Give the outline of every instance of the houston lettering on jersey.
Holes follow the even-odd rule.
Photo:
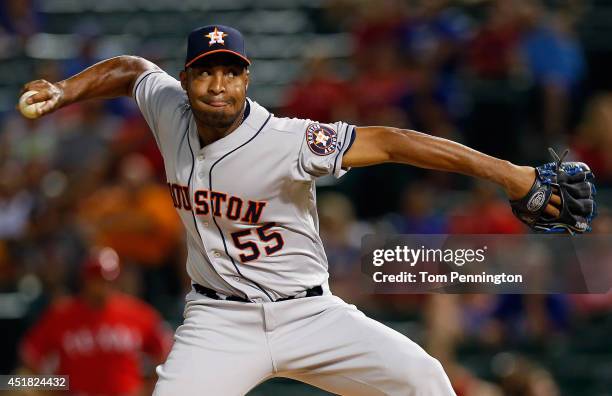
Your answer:
[[[169,188],[173,203],[175,208],[190,211],[194,210],[197,215],[207,215],[212,211],[215,217],[225,217],[231,220],[245,222],[251,224],[257,224],[267,203],[266,201],[257,201],[249,200],[245,202],[242,198],[236,196],[232,196],[222,192],[212,190],[200,189],[194,192],[193,200],[189,198],[189,190],[188,186],[184,186],[173,183],[168,183]],[[194,206],[192,208],[192,201]]]

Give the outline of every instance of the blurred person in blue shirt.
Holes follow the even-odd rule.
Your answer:
[[[524,16],[526,29],[523,34],[520,45],[520,50],[537,92],[541,98],[539,102],[541,118],[541,128],[552,143],[566,143],[558,141],[563,139],[569,125],[571,107],[572,102],[579,93],[580,84],[585,76],[585,61],[581,46],[574,32],[574,26],[576,22],[576,13],[570,10],[559,10],[549,11],[537,2],[525,4]]]

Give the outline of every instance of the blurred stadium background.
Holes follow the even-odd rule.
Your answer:
[[[174,329],[182,319],[183,298],[189,283],[184,270],[182,231],[167,193],[161,158],[145,123],[131,99],[82,103],[37,121],[25,120],[14,109],[21,85],[36,78],[58,81],[104,58],[122,54],[142,55],[177,77],[184,59],[185,37],[192,28],[209,23],[232,25],[244,31],[252,60],[250,97],[279,114],[329,121],[342,120],[360,125],[388,125],[409,128],[456,140],[493,155],[532,166],[548,160],[546,147],[571,148],[571,158],[590,163],[598,179],[600,211],[593,232],[608,234],[612,231],[612,92],[612,0],[526,0],[375,0],[222,0],[3,0],[0,4],[0,336],[0,374],[20,369],[17,347],[22,336],[51,302],[79,290],[79,268],[90,245],[112,246],[122,258],[122,273],[115,286],[152,304]],[[513,295],[372,296],[361,294],[353,270],[359,263],[360,236],[373,232],[416,233],[526,233],[512,215],[506,201],[494,187],[458,176],[387,165],[353,170],[338,183],[322,178],[318,184],[321,232],[328,253],[333,291],[375,318],[411,337],[443,362],[459,395],[612,395],[612,295]],[[250,395],[318,395],[326,393],[288,380],[273,380],[258,387]]]

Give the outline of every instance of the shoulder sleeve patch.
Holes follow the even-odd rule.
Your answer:
[[[308,146],[313,153],[320,156],[325,156],[334,152],[337,147],[337,133],[333,128],[317,123],[310,123],[306,130],[306,138]]]

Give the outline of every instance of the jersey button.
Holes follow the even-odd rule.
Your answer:
[[[204,156],[205,155],[201,154],[197,156],[197,158],[199,161],[203,161],[204,160]]]
[[[221,253],[217,252],[216,253],[215,251],[214,256],[218,258],[221,257]]]
[[[209,225],[209,224],[206,220],[204,223],[203,221],[203,226],[206,227],[210,226]]]
[[[241,280],[241,278],[237,276],[235,278],[234,276],[234,280],[237,282],[240,282]]]

